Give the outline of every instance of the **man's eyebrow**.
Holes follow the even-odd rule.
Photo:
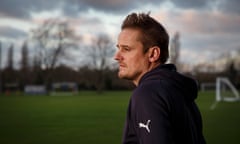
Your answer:
[[[129,49],[129,46],[127,45],[120,45],[118,44],[115,46],[119,48],[120,47],[128,47]]]

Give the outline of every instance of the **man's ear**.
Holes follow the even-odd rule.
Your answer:
[[[149,49],[149,61],[151,62],[155,62],[159,60],[160,56],[160,48],[156,46],[152,47]]]

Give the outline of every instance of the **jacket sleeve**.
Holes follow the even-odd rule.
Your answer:
[[[145,86],[144,87],[140,87],[133,93],[131,110],[132,116],[133,121],[137,135],[140,144],[168,144],[175,143],[171,140],[173,140],[173,135],[171,132],[172,127],[171,125],[169,113],[169,106],[166,99],[158,93],[151,91],[151,87]]]

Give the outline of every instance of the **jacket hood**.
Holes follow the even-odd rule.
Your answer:
[[[176,87],[181,89],[181,91],[183,91],[185,100],[190,102],[194,101],[197,97],[198,89],[197,85],[196,80],[181,74],[177,72],[175,65],[171,64],[162,64],[150,71],[145,74],[140,80],[139,84],[146,82],[144,81],[155,80],[163,80],[171,84],[169,85],[174,85],[176,89]]]

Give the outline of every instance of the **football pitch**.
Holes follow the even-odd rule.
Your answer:
[[[73,96],[25,96],[19,95],[0,96],[0,144],[120,144],[121,140],[127,106],[131,92],[129,91],[117,91],[105,92],[99,95],[95,92],[85,91]],[[203,119],[204,128],[204,133],[207,143],[212,144],[240,144],[240,102],[233,102],[229,103],[225,102],[219,102],[214,110],[209,110],[215,98],[215,92],[200,92],[197,100]]]

